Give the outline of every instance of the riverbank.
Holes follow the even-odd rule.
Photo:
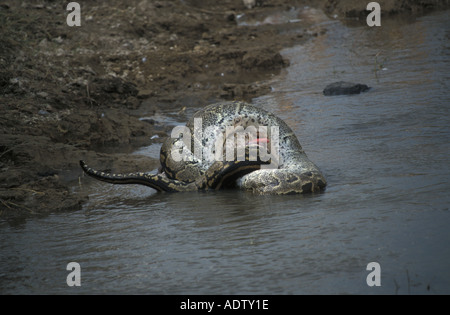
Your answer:
[[[140,120],[141,115],[156,117],[162,111],[182,114],[187,108],[196,108],[223,99],[248,100],[271,91],[266,81],[290,64],[278,53],[282,48],[300,44],[312,37],[325,35],[326,29],[317,26],[316,21],[322,10],[331,16],[353,20],[357,19],[362,11],[356,1],[264,1],[249,10],[241,1],[132,1],[112,1],[102,4],[92,1],[84,1],[81,5],[82,23],[81,27],[69,27],[66,23],[67,12],[65,6],[51,1],[29,4],[25,2],[3,1],[0,6],[1,33],[0,44],[0,86],[2,97],[0,112],[1,129],[0,150],[0,216],[9,217],[80,209],[88,197],[71,189],[82,174],[78,160],[94,161],[103,168],[123,171],[153,170],[160,162],[147,157],[127,154],[129,149],[161,141],[171,130],[156,119]],[[409,10],[407,6],[397,9],[408,14],[421,14],[420,5],[412,5],[417,10]]]

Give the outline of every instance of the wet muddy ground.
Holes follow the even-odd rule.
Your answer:
[[[247,100],[271,92],[267,81],[290,64],[278,53],[282,48],[300,44],[312,37],[320,36],[328,30],[315,24],[315,10],[322,10],[328,15],[362,24],[367,12],[360,1],[282,1],[256,1],[256,6],[249,10],[240,0],[216,1],[157,1],[131,0],[99,3],[95,1],[81,1],[81,27],[69,27],[66,22],[67,13],[66,5],[52,1],[1,1],[0,6],[0,135],[0,216],[5,217],[80,209],[87,197],[71,191],[81,173],[78,163],[80,159],[94,161],[105,169],[119,169],[123,172],[157,168],[159,161],[143,156],[126,154],[126,148],[148,145],[167,136],[171,128],[156,119],[138,119],[142,116],[157,117],[160,111],[183,114],[186,109],[195,108],[225,99]],[[440,9],[440,1],[379,1],[385,15],[406,14],[421,14],[430,9]],[[277,19],[276,12],[295,12],[291,20]]]

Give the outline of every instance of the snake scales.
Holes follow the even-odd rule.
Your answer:
[[[325,188],[326,180],[315,164],[309,160],[294,133],[284,121],[267,111],[243,102],[224,102],[208,106],[194,114],[185,127],[186,132],[173,135],[166,140],[160,150],[161,172],[155,175],[145,173],[113,174],[97,171],[89,167],[81,160],[80,164],[85,173],[97,179],[114,184],[139,184],[146,185],[160,191],[167,191],[172,192],[217,189],[236,186],[241,189],[263,194],[279,194],[302,193],[319,191]],[[225,158],[225,154],[219,150],[226,147],[228,139],[236,135],[227,134],[227,128],[237,128],[240,126],[248,131],[250,127],[258,128],[257,139],[252,141],[247,138],[244,155],[238,160],[237,153],[233,151],[233,159]],[[256,159],[251,157],[250,148],[255,147],[261,152],[261,142],[276,142],[278,146],[278,151],[272,150],[269,155],[270,159],[262,159],[259,154]],[[264,135],[258,132],[267,130],[266,136],[270,136],[270,140],[265,141]],[[178,153],[181,158],[177,157],[174,153]]]

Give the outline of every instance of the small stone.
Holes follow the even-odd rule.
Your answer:
[[[38,111],[38,114],[41,115],[48,115],[51,113],[47,112],[49,111],[43,110],[42,109]]]
[[[338,82],[332,83],[326,86],[322,93],[326,96],[341,95],[361,94],[359,93],[364,92],[370,89],[371,88],[364,84],[357,84],[348,82],[340,81]]]
[[[151,96],[153,92],[153,91],[149,89],[144,89],[146,90],[139,90],[138,94],[137,95],[138,98],[147,98]]]
[[[52,39],[52,41],[56,43],[61,44],[63,43],[63,40],[61,36],[59,36],[57,37]]]
[[[48,46],[48,42],[46,38],[42,39],[39,43],[38,46],[44,48]]]

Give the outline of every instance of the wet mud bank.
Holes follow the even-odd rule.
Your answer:
[[[95,1],[81,1],[81,27],[69,27],[66,22],[67,13],[65,5],[49,1],[3,1],[0,5],[0,89],[1,96],[0,115],[0,217],[12,217],[80,209],[87,198],[83,190],[74,190],[82,173],[78,163],[80,159],[94,162],[105,170],[116,169],[124,172],[155,169],[160,162],[145,156],[127,154],[134,148],[164,140],[171,128],[158,119],[168,112],[182,115],[188,108],[199,108],[215,101],[227,99],[247,100],[271,92],[267,81],[290,64],[279,54],[282,48],[300,44],[312,37],[324,35],[326,28],[317,25],[317,18],[322,12],[348,19],[346,12],[360,9],[361,4],[356,1],[256,1],[256,6],[250,9],[240,1],[131,1],[110,1],[100,4]],[[151,119],[139,119],[142,115]]]

